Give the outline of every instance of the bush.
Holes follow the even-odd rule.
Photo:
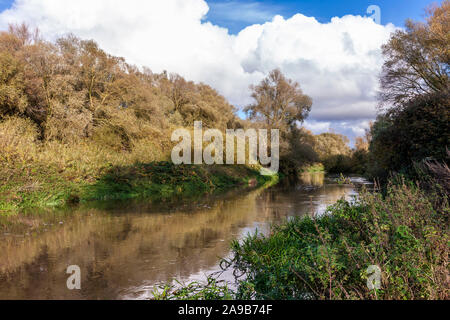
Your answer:
[[[222,281],[218,281],[213,277],[208,277],[206,285],[205,283],[193,282],[188,284],[184,284],[177,282],[173,285],[163,285],[153,292],[153,300],[230,300],[233,298],[234,294],[232,290],[228,288],[227,284]]]
[[[0,151],[1,149],[0,159],[7,162],[11,161],[18,162],[16,161],[22,162],[31,159],[36,152],[38,136],[38,130],[35,124],[31,120],[15,117],[8,117],[1,122],[0,123]]]
[[[448,196],[438,206],[434,206],[434,201],[416,185],[403,183],[389,185],[387,196],[363,192],[358,203],[352,204],[343,200],[328,209],[328,214],[318,218],[297,219],[274,229],[272,234],[268,237],[257,235],[248,238],[242,243],[234,242],[233,246],[234,257],[230,263],[237,273],[243,275],[246,280],[240,280],[237,297],[245,299],[442,299],[448,299],[448,215],[449,211]],[[366,269],[373,264],[382,269],[381,289],[374,291],[368,290]]]
[[[447,161],[447,149],[450,138],[450,110],[449,105],[450,97],[448,92],[416,98],[402,108],[393,110],[378,118],[372,129],[373,138],[370,147],[370,165],[371,175],[386,178],[390,172],[401,172],[406,173],[412,171],[414,162],[419,162],[430,157],[438,161]]]
[[[330,156],[323,160],[324,166],[327,172],[330,173],[336,174],[343,173],[351,173],[353,170],[352,163],[352,159],[350,156],[344,155],[332,155],[334,156]]]

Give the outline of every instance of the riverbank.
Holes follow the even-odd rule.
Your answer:
[[[448,299],[448,220],[449,207],[447,200],[437,204],[437,199],[414,185],[401,184],[389,186],[387,195],[365,193],[361,194],[359,203],[352,204],[343,200],[328,209],[328,214],[316,219],[309,218],[293,220],[275,229],[270,237],[253,236],[242,243],[233,242],[234,260],[234,268],[246,275],[246,280],[240,283],[240,298],[275,299],[402,299]],[[380,272],[378,291],[368,288],[368,278],[374,274],[375,270],[368,272],[370,266],[375,266]]]
[[[225,284],[212,277],[206,284],[194,283],[173,291],[166,287],[164,293],[156,292],[154,299],[186,299],[190,297],[197,299],[249,299],[289,300],[293,299],[334,300],[405,300],[430,299],[447,300],[449,296],[447,280],[449,276],[448,265],[448,214],[450,210],[447,193],[435,181],[431,184],[400,181],[391,182],[386,188],[386,193],[361,192],[357,202],[342,200],[329,207],[324,215],[295,218],[273,228],[270,234],[256,234],[232,243],[232,257],[222,262],[223,266],[240,276],[236,281],[236,290],[232,290]]]
[[[241,239],[256,231],[269,234],[270,226],[280,224],[295,216],[314,211],[321,211],[343,197],[350,199],[357,191],[351,186],[338,184],[318,173],[312,177],[302,176],[300,183],[291,183],[285,178],[272,187],[248,187],[244,184],[225,191],[172,201],[151,202],[145,199],[91,202],[74,207],[60,210],[33,210],[29,213],[0,218],[0,277],[3,281],[0,290],[0,298],[21,299],[42,299],[43,295],[47,299],[94,299],[99,300],[146,299],[154,288],[175,278],[183,283],[194,281],[204,282],[204,276],[220,270],[220,257],[227,257],[230,253],[230,243],[235,239]],[[67,263],[80,266],[83,277],[81,291],[70,291],[65,288]],[[314,185],[314,188],[297,188],[302,185]],[[226,279],[234,280],[231,273]],[[33,277],[24,277],[25,272]]]
[[[146,164],[142,163],[126,166],[111,166],[104,168],[98,178],[69,176],[53,170],[49,167],[32,168],[20,171],[16,170],[15,175],[8,178],[0,188],[0,215],[10,215],[22,211],[28,211],[33,209],[56,208],[94,201],[138,199],[147,199],[155,201],[195,197],[203,194],[220,192],[236,187],[250,186],[254,187],[276,183],[278,176],[261,176],[257,170],[244,166],[176,166],[168,162],[155,162]]]

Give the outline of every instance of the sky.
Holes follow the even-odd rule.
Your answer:
[[[381,46],[387,42],[392,32],[403,26],[406,19],[423,20],[425,7],[433,2],[425,0],[350,0],[346,1],[286,0],[146,0],[0,0],[0,30],[6,29],[9,23],[25,22],[33,27],[38,27],[43,35],[51,41],[70,32],[84,39],[94,39],[108,52],[122,57],[139,66],[147,66],[155,72],[167,71],[177,73],[190,80],[207,83],[216,89],[238,108],[244,107],[252,102],[248,86],[259,83],[273,68],[278,68],[290,78],[299,82],[304,92],[313,98],[314,105],[310,116],[304,125],[317,134],[330,131],[344,134],[352,139],[363,135],[370,122],[375,119],[377,111],[378,78],[383,62]],[[367,12],[368,6],[378,6],[379,10]]]
[[[367,8],[371,5],[375,5],[379,6],[382,12],[381,19],[382,24],[392,23],[398,26],[402,26],[405,20],[409,18],[416,20],[423,20],[423,9],[433,1],[427,0],[345,0],[341,1],[331,0],[266,0],[262,1],[244,0],[209,0],[208,3],[210,7],[210,11],[207,16],[207,19],[220,26],[228,28],[231,33],[236,34],[244,28],[252,24],[265,22],[272,19],[274,15],[279,14],[286,17],[299,13],[309,16],[313,16],[320,22],[325,23],[330,21],[334,16],[357,15],[367,15]]]

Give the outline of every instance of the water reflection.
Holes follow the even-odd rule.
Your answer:
[[[293,184],[286,182],[267,190],[255,190],[245,193],[239,191],[218,198],[214,197],[206,198],[201,203],[191,204],[164,205],[136,204],[119,205],[113,210],[108,210],[80,208],[72,212],[56,212],[19,218],[28,228],[20,233],[12,227],[0,235],[0,299],[102,299],[141,298],[147,296],[155,284],[177,278],[181,280],[196,279],[218,269],[219,258],[229,255],[229,244],[232,239],[241,238],[257,229],[261,232],[267,233],[272,225],[293,217],[308,214],[322,214],[327,207],[343,197],[350,199],[357,194],[353,187],[334,184],[326,181],[323,175],[303,176],[302,183]],[[66,270],[69,265],[79,265],[82,273],[82,289],[78,291],[69,291],[66,286],[67,275]]]

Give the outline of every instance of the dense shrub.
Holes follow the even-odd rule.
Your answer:
[[[237,274],[245,276],[239,282],[238,298],[275,299],[448,299],[448,215],[449,211],[448,197],[438,206],[433,206],[434,201],[417,186],[412,184],[401,183],[396,185],[390,184],[386,198],[379,194],[363,193],[358,203],[354,204],[345,201],[341,201],[329,208],[327,214],[321,217],[297,219],[274,229],[272,234],[268,237],[257,235],[233,244],[234,258],[232,262]],[[382,285],[380,290],[372,291],[368,289],[366,269],[371,265],[379,266],[382,271]]]
[[[336,174],[343,173],[348,173],[352,172],[353,168],[352,167],[351,157],[347,155],[332,155],[334,156],[330,156],[323,160],[323,163],[325,168],[328,173]]]
[[[110,148],[112,152],[131,152],[141,139],[152,138],[156,141],[170,142],[170,135],[174,128],[182,126],[192,127],[194,121],[203,121],[205,127],[223,129],[234,128],[240,124],[235,114],[235,109],[216,91],[207,85],[188,82],[178,75],[154,74],[147,68],[140,69],[127,63],[123,58],[113,56],[105,52],[92,40],[86,41],[70,35],[51,42],[41,39],[25,25],[10,27],[8,32],[0,32],[0,123],[6,116],[14,116],[32,120],[39,129],[39,138],[44,142],[54,142],[74,146],[80,142],[99,144],[105,148]],[[163,151],[169,155],[170,149]]]
[[[109,167],[130,167],[137,163],[146,163],[169,160],[173,144],[170,139],[173,131],[184,126],[193,127],[193,122],[202,120],[207,128],[230,129],[240,126],[240,121],[235,115],[235,109],[216,91],[207,85],[188,82],[179,75],[155,74],[145,67],[141,69],[129,64],[122,58],[113,56],[105,52],[92,40],[84,41],[70,34],[53,42],[43,40],[25,25],[13,25],[6,31],[0,32],[0,214],[32,205],[62,204],[70,192],[79,193],[80,187],[97,182]]]
[[[8,162],[12,163],[17,162],[22,162],[28,160],[32,160],[37,148],[38,134],[37,126],[30,120],[16,117],[8,117],[2,122],[0,122],[0,163],[4,162]]]
[[[411,171],[414,162],[420,162],[426,159],[433,159],[437,161],[447,161],[447,150],[450,140],[450,110],[449,105],[450,99],[449,92],[418,97],[400,109],[395,109],[379,117],[372,129],[372,142],[370,146],[371,168],[373,176],[385,177],[391,172],[406,172]]]

